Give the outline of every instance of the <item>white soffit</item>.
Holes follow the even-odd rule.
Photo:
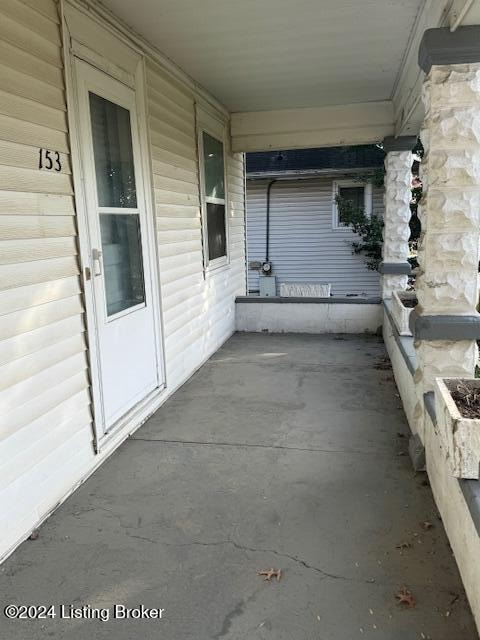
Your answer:
[[[136,0],[102,0],[105,6],[179,66],[233,112],[311,107],[387,100],[391,98],[416,19],[424,4],[423,0]]]

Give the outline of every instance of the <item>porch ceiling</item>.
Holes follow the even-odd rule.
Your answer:
[[[160,0],[104,0],[104,4],[214,95],[232,112],[287,109],[388,100],[392,97],[417,17],[424,6],[426,0],[364,0],[360,3],[349,0],[241,0]]]
[[[231,124],[232,149],[237,152],[349,145],[375,143],[390,135],[417,135],[424,117],[421,95],[423,75],[417,61],[419,43],[426,29],[447,26],[454,30],[463,24],[480,24],[480,0],[243,0],[103,0],[103,4],[204,88],[232,113]],[[98,0],[82,0],[90,4]]]

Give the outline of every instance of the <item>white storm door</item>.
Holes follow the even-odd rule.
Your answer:
[[[163,382],[159,378],[159,338],[154,309],[152,257],[149,250],[147,217],[134,90],[78,59],[76,63],[80,123],[79,137],[83,166],[85,201],[90,257],[90,281],[93,298],[97,361],[94,368],[97,372],[101,412],[100,416],[96,406],[96,422],[101,418],[103,432],[108,432],[117,421]]]

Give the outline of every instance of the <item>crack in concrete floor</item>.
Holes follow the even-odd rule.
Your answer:
[[[173,440],[153,438],[145,438],[133,436],[128,441],[135,441],[157,443],[170,444],[210,446],[214,446],[238,448],[251,448],[287,450],[293,451],[319,453],[373,455],[378,457],[379,451],[368,451],[345,449],[332,449],[308,447],[299,447],[282,445],[229,442],[204,441]],[[387,452],[380,452],[380,454],[391,457],[391,453]]]
[[[397,457],[398,431],[409,432],[389,373],[373,369],[374,360],[385,353],[375,337],[353,336],[347,345],[331,336],[236,336],[221,351],[230,361],[202,368],[174,396],[41,526],[39,540],[23,544],[2,567],[4,585],[0,589],[4,601],[72,600],[137,603],[161,600],[171,614],[162,627],[129,625],[64,627],[52,621],[42,633],[40,627],[10,624],[1,635],[9,640],[36,640],[43,632],[58,640],[100,640],[141,638],[145,640],[265,640],[342,640],[364,636],[386,640],[416,640],[421,634],[440,640],[476,638],[473,621],[441,523],[403,556],[394,548],[424,520],[436,518],[430,490],[414,479],[407,456]],[[275,351],[314,370],[309,380],[300,366],[254,366],[263,353]],[[405,612],[395,604],[394,593],[405,583],[420,601],[417,610]],[[276,564],[286,573],[278,585],[264,583],[256,572]],[[460,595],[448,619],[443,615],[452,598],[450,589]],[[368,346],[368,358],[356,356]]]

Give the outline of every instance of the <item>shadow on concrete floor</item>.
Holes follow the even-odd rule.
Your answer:
[[[0,637],[10,640],[64,639],[225,640],[352,640],[365,637],[386,640],[475,640],[477,635],[458,572],[424,474],[414,475],[406,454],[408,428],[390,370],[375,370],[374,363],[386,355],[377,337],[237,334],[219,351],[41,527],[38,540],[25,542],[1,568],[1,603],[56,604],[57,619],[0,621]],[[162,620],[113,620],[111,613],[113,604],[165,608]],[[59,619],[59,604],[109,609],[110,619]],[[414,609],[403,610],[393,595],[405,584],[418,602]],[[282,581],[264,582],[257,570],[282,568]],[[426,532],[420,524],[426,520],[435,526]]]

